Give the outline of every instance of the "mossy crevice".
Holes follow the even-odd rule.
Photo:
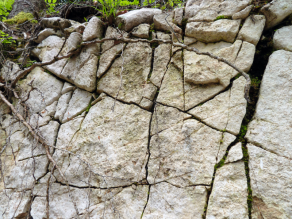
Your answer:
[[[24,12],[21,12],[17,14],[17,15],[10,19],[5,20],[4,22],[8,24],[14,25],[15,24],[21,24],[27,21],[28,21],[32,23],[38,23],[38,21],[34,19],[34,18],[33,14]]]

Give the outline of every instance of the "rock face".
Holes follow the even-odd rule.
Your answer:
[[[280,50],[282,49],[285,50],[292,52],[292,26],[285,26],[287,27],[283,27],[279,29],[278,29],[274,35],[273,39],[274,47],[275,49]]]

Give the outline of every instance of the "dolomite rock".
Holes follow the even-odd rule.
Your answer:
[[[118,30],[114,28],[109,26],[106,31],[105,38],[121,37],[121,33],[124,38],[128,38],[129,36],[129,34],[127,32],[123,31],[118,31]],[[115,45],[115,42],[112,40],[108,40],[110,41],[105,41],[102,45],[102,53],[103,53]]]
[[[0,79],[2,78],[6,81],[14,81],[19,74],[21,73],[20,70],[21,70],[17,64],[11,61],[7,60],[6,60],[1,70],[0,75]]]
[[[153,105],[153,102],[152,101],[148,99],[143,97],[140,103],[139,104],[140,108],[141,106],[142,108],[150,111]]]
[[[138,182],[145,178],[145,166],[147,162],[147,151],[149,127],[151,113],[144,110],[134,105],[123,104],[118,101],[115,102],[115,108],[113,112],[114,98],[106,97],[91,107],[83,122],[79,130],[65,149],[74,153],[78,152],[81,158],[84,159],[91,164],[91,169],[97,174],[92,174],[89,181],[92,185],[97,187],[106,188],[130,185],[134,182]],[[68,154],[58,153],[54,157],[58,165],[65,173],[70,184],[78,186],[87,186],[89,168],[75,156],[68,157]],[[58,180],[63,181],[56,170],[54,174]],[[62,137],[60,135],[57,142],[62,141]]]
[[[70,101],[66,111],[61,122],[64,123],[80,114],[88,107],[92,97],[91,93],[88,92],[80,89],[76,89],[73,93]]]
[[[222,133],[213,129],[212,129],[197,121],[189,118],[188,120],[180,122],[152,137],[150,143],[150,152],[151,154],[148,165],[148,182],[151,184],[165,181],[179,187],[184,187],[201,184],[210,185],[211,183],[217,156],[220,148],[220,142],[222,139]]]
[[[173,16],[172,14],[168,14],[162,13],[164,14],[160,14],[154,15],[153,22],[154,20],[154,28],[157,30],[165,31],[169,31],[172,32],[172,30],[177,33],[182,34],[182,29],[176,25],[172,22],[173,20]],[[167,19],[167,23],[166,21]],[[169,22],[169,26],[168,24]]]
[[[256,46],[253,44],[243,41],[241,48],[235,61],[235,66],[236,66],[240,69],[245,72],[249,72],[250,69],[253,63],[254,57],[256,50]]]
[[[236,140],[236,136],[233,135],[227,132],[224,132],[222,136],[222,139],[221,140],[219,149],[217,157],[217,163],[221,161],[224,157],[226,153],[228,146]]]
[[[289,218],[291,215],[292,204],[291,203],[290,198],[292,194],[292,190],[290,186],[292,182],[291,175],[291,160],[286,158],[282,156],[278,156],[275,154],[262,149],[251,144],[248,144],[249,162],[250,175],[251,183],[251,188],[253,192],[253,201],[252,218],[256,219],[265,218]]]
[[[61,31],[59,30],[55,31],[54,29],[50,28],[46,28],[40,32],[37,37],[37,39],[33,40],[37,43],[41,43],[43,40],[52,35],[56,35],[60,37],[63,35]]]
[[[149,38],[150,25],[148,24],[140,24],[140,25],[134,28],[133,27],[132,34],[134,36],[140,38],[147,38],[145,39]]]
[[[1,129],[1,125],[0,128],[0,149],[1,151],[6,142],[6,136],[7,138],[6,133],[5,131]]]
[[[238,35],[238,39],[246,41],[255,45],[256,46],[261,36],[264,29],[265,24],[266,20],[264,15],[250,15],[245,21]]]
[[[291,131],[292,120],[290,116],[292,108],[290,99],[291,87],[291,73],[292,65],[290,61],[292,57],[292,53],[284,50],[278,50],[271,55],[262,80],[259,97],[256,108],[254,119],[249,125],[246,137],[250,143],[261,146],[263,148],[273,152],[281,156],[285,156],[289,158],[292,158],[291,134],[289,134]]]
[[[241,19],[246,19],[248,16],[251,10],[253,9],[254,5],[250,5],[248,6],[244,9],[232,15],[232,19],[234,20]]]
[[[50,116],[50,117],[55,115],[57,104],[59,102],[55,101],[50,105],[45,108],[45,109],[40,112],[40,114],[43,118],[44,117]]]
[[[247,179],[246,179],[244,162],[236,162],[238,163],[226,164],[217,170],[211,195],[209,199],[206,219],[217,219],[229,218],[248,219],[247,192]]]
[[[62,95],[66,93],[74,90],[76,88],[74,86],[67,82],[65,82],[63,88],[62,89],[62,93],[61,91]]]
[[[175,11],[174,12],[173,23],[177,25],[182,26],[182,24],[184,9],[182,8],[177,8],[173,10]]]
[[[230,163],[238,161],[242,159],[243,158],[242,147],[242,145],[240,141],[239,143],[238,143],[229,150],[228,156],[226,160],[225,159],[225,164],[228,163]]]
[[[104,25],[102,21],[98,18],[94,16],[94,17],[91,18],[88,24],[85,28],[83,34],[83,41],[89,41],[97,38],[101,38],[103,35],[103,31]]]
[[[71,33],[67,40],[67,47],[66,52],[67,54],[73,51],[78,49],[80,46],[82,42],[82,34],[76,32],[72,32],[74,33]]]
[[[181,59],[175,61],[176,65],[174,63],[170,63],[164,77],[159,94],[157,98],[157,102],[170,106],[175,107],[181,110],[184,110],[184,100],[183,79],[183,69],[179,69],[175,66],[180,66],[182,65],[182,58],[180,58]],[[181,55],[181,51],[177,52]]]
[[[48,124],[48,122],[52,119],[50,118],[52,117],[48,116],[43,117],[38,114],[33,114],[30,119],[30,121],[29,121],[31,126],[34,128],[41,127]]]
[[[68,92],[64,94],[59,98],[58,103],[56,110],[56,112],[54,118],[61,121],[63,120],[63,117],[66,111],[70,100],[72,95],[72,91],[70,92]]]
[[[190,45],[198,41],[194,38],[185,36],[184,39],[184,44],[186,45]]]
[[[273,0],[273,1],[267,4],[261,8],[260,12],[264,14],[267,20],[265,27],[265,29],[269,29],[277,25],[292,13],[292,5],[290,0]]]
[[[100,58],[99,65],[97,73],[97,78],[99,78],[108,70],[112,63],[121,53],[125,48],[125,45],[127,44],[119,44],[107,50],[102,54]]]
[[[170,55],[171,45],[169,44],[160,44],[155,50],[154,55],[153,66],[153,70],[150,79],[151,82],[158,87],[162,86],[161,85],[161,83],[167,69],[167,66],[170,60]]]
[[[151,186],[148,202],[143,215],[143,218],[149,219],[156,218],[188,218],[201,219],[204,212],[204,208],[207,198],[207,189],[203,186],[195,186],[184,188],[179,188],[164,182],[158,184]]]
[[[151,135],[157,134],[162,131],[167,129],[178,123],[183,121],[184,120],[191,118],[191,115],[181,112],[178,109],[171,107],[164,106],[158,103],[155,106],[151,124]]]
[[[64,19],[59,17],[51,17],[49,18],[42,18],[41,22],[42,26],[43,26],[47,28],[62,29],[70,27],[72,25],[70,21],[68,19]]]
[[[231,89],[223,93],[218,95],[213,99],[205,103],[201,106],[199,106],[189,111],[190,114],[194,115],[194,116],[210,126],[220,130],[225,130],[235,135],[239,134],[240,129],[242,121],[245,115],[246,110],[247,102],[244,97],[244,89],[246,81],[242,75],[241,77],[235,80]]]
[[[240,22],[240,20],[232,20],[223,19],[208,23],[206,22],[195,22],[187,23],[186,28],[186,33],[185,31],[186,36],[191,37],[193,37],[200,41],[208,43],[223,41],[233,43],[237,34],[239,30]]]
[[[63,82],[62,82],[53,76],[43,71],[45,70],[39,67],[37,67],[32,70],[30,74],[28,74],[27,78],[20,82],[18,82],[19,85],[22,90],[22,95],[26,96],[31,89],[30,83],[32,83],[33,87],[37,88],[37,89],[30,92],[30,94],[29,98],[26,102],[30,108],[31,109],[29,109],[31,113],[35,113],[39,112],[44,109],[46,108],[44,107],[51,105],[54,101],[58,100],[61,95],[61,91],[63,86]]]
[[[108,71],[99,81],[97,85],[97,91],[100,93],[104,92],[108,94],[113,97],[116,97],[117,93],[119,92],[117,99],[128,103],[134,103],[139,104],[142,99],[144,91],[144,87],[147,82],[147,79],[150,72],[151,63],[152,55],[152,50],[149,45],[149,44],[141,42],[135,43],[129,43],[126,47],[124,51],[123,56],[115,60],[111,67]],[[121,73],[122,75],[122,84],[121,81]],[[123,70],[121,67],[123,64]]]
[[[171,40],[171,38],[170,34],[167,34],[163,32],[159,31],[156,32],[157,38],[157,39],[166,40]]]
[[[64,33],[68,35],[69,35],[74,32],[76,32],[82,34],[83,34],[84,31],[86,26],[88,25],[88,22],[81,24],[77,22],[75,23],[77,24],[72,23],[72,26],[64,29]]]
[[[283,27],[277,30],[273,37],[273,45],[275,49],[280,50],[282,49],[285,50],[292,52],[292,26],[285,26],[287,27]]]
[[[132,28],[137,26],[143,23],[152,24],[153,22],[153,16],[161,13],[163,12],[159,9],[142,8],[142,9],[137,10],[133,10],[126,13],[118,16],[116,19],[116,26],[126,31],[128,31],[132,30]]]

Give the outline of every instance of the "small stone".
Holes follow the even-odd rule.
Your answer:
[[[61,31],[59,30],[55,31],[54,29],[50,28],[46,28],[40,32],[37,37],[37,39],[33,40],[37,43],[41,43],[43,40],[52,35],[56,35],[60,37],[63,35]]]
[[[63,88],[62,89],[62,93],[61,91],[62,95],[66,93],[74,90],[75,88],[76,87],[71,84],[67,82],[65,82]]]
[[[157,31],[156,36],[157,34],[157,39],[164,40],[171,40],[171,38],[170,34],[167,34],[163,32]]]
[[[133,27],[132,34],[133,36],[141,38],[147,38],[145,39],[149,38],[150,25],[148,24],[140,24],[140,25],[134,28]]]
[[[165,13],[161,14],[154,15],[153,22],[154,20],[154,26],[156,30],[167,31],[171,32],[173,31],[177,33],[182,34],[182,29],[176,25],[172,22],[172,14],[164,14]]]
[[[59,102],[55,101],[51,104],[52,105],[47,106],[44,110],[40,112],[40,115],[43,117],[50,116],[54,116],[56,111],[57,103]]]
[[[152,110],[151,109],[153,105],[153,102],[152,101],[148,99],[143,97],[139,105],[140,106],[144,109],[148,110]]]
[[[30,119],[30,125],[34,128],[42,127],[43,126],[48,124],[48,122],[52,119],[50,118],[52,117],[48,116],[43,117],[38,114],[33,114]]]
[[[17,76],[21,73],[21,70],[19,66],[15,63],[11,61],[7,60],[6,60],[0,72],[0,80],[2,77],[2,81],[3,79],[7,82],[11,81],[11,82],[15,80]]]
[[[178,8],[174,9],[174,16],[173,20],[174,24],[181,26],[182,26],[182,24],[184,9],[182,8]]]
[[[75,32],[73,32],[68,38],[66,44],[66,53],[68,54],[73,51],[78,49],[80,46],[82,42],[82,34]]]
[[[184,39],[184,44],[186,45],[190,45],[197,42],[198,41],[194,38],[185,36]]]
[[[255,45],[256,46],[261,36],[264,29],[266,20],[264,15],[250,15],[245,21],[238,35],[238,39],[246,41]]]
[[[275,49],[280,50],[282,49],[285,50],[292,52],[292,26],[285,26],[287,27],[283,27],[277,30],[273,37],[273,45]]]
[[[63,29],[67,28],[71,26],[71,22],[67,19],[65,19],[58,17],[51,17],[49,18],[42,18],[41,22],[42,26],[46,27],[47,28]]]
[[[114,28],[109,26],[106,31],[105,38],[109,38],[120,37],[122,35],[124,38],[128,38],[129,36],[129,34],[127,32],[123,31],[118,31],[118,30]],[[115,45],[115,44],[114,40],[107,40],[109,41],[105,41],[102,45],[102,53],[106,52],[108,50]]]
[[[237,161],[242,160],[243,156],[242,149],[242,143],[240,142],[238,143],[230,149],[226,160],[225,159],[225,164],[230,163],[236,162]]]
[[[250,69],[253,63],[256,50],[256,46],[253,44],[249,43],[245,41],[243,41],[242,45],[235,62],[235,66],[239,68],[240,69],[245,72],[249,72]]]
[[[73,92],[71,91],[69,92],[68,92],[62,95],[59,99],[54,118],[60,121],[64,120],[63,119],[63,117],[66,111],[70,100]]]
[[[83,33],[83,41],[88,41],[93,40],[97,38],[101,38],[103,35],[103,31],[104,25],[102,21],[98,18],[94,16],[94,17],[91,18]]]
[[[233,20],[242,19],[246,19],[248,16],[251,10],[253,9],[254,5],[250,5],[248,6],[244,9],[234,14],[233,14],[232,18]]]

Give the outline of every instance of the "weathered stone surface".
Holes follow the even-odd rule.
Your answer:
[[[62,93],[61,91],[62,95],[70,91],[72,91],[76,88],[74,86],[67,82],[65,82],[63,88],[62,89]]]
[[[241,19],[246,19],[248,16],[250,12],[254,6],[255,5],[252,5],[248,6],[242,10],[232,15],[232,19],[234,20]]]
[[[227,164],[222,167],[216,171],[215,178],[211,195],[209,199],[206,219],[217,219],[229,218],[248,219],[247,192],[247,181],[245,173],[245,167],[244,162],[236,162],[238,163]]]
[[[292,181],[291,176],[292,166],[291,160],[281,156],[278,156],[275,154],[262,149],[251,144],[248,144],[249,162],[250,175],[251,183],[251,188],[253,192],[253,201],[252,218],[256,219],[265,218],[290,218],[291,214],[292,205],[290,199],[292,194],[291,185]]]
[[[51,28],[60,29],[60,28],[62,29],[67,28],[71,26],[71,22],[67,19],[62,18],[58,17],[51,17],[47,18],[42,18],[41,22],[42,26],[46,27],[47,28]]]
[[[84,31],[86,26],[88,25],[88,22],[81,24],[77,22],[75,23],[74,24],[71,20],[72,26],[64,29],[64,33],[69,35],[70,34],[74,32],[81,33],[79,34],[83,34]]]
[[[112,63],[119,55],[124,49],[125,48],[125,44],[119,44],[107,50],[102,54],[100,58],[99,65],[97,73],[97,78],[99,78],[108,70]]]
[[[292,53],[284,50],[278,50],[271,55],[263,77],[260,90],[259,99],[257,103],[256,110],[254,117],[255,118],[249,125],[246,137],[249,142],[280,155],[292,158],[291,134],[290,136],[292,120],[291,117],[292,104],[290,100],[291,86],[291,75],[292,63],[288,60],[292,60]]]
[[[27,77],[27,78],[20,82],[18,82],[19,85],[22,90],[22,95],[26,97],[26,96],[31,89],[30,83],[32,83],[33,87],[37,88],[37,89],[30,92],[30,94],[29,98],[26,102],[30,108],[31,113],[35,113],[39,112],[44,109],[45,109],[45,107],[50,105],[55,101],[61,96],[61,91],[63,86],[63,82],[62,82],[53,76],[43,71],[45,70],[39,67],[36,67]]]
[[[46,28],[40,32],[37,37],[37,39],[33,40],[37,43],[41,43],[43,40],[52,35],[56,35],[60,37],[62,36],[62,32],[59,30],[55,31],[54,29],[50,28]]]
[[[15,80],[17,76],[21,73],[20,70],[21,70],[17,64],[11,61],[7,60],[6,60],[1,70],[0,75],[0,80],[1,78],[8,82],[11,81]]]
[[[200,10],[195,16],[188,19],[188,22],[211,22],[215,20],[216,20],[218,13],[216,11],[205,9],[207,10]]]
[[[228,146],[236,140],[236,136],[233,135],[227,132],[224,132],[222,136],[221,143],[220,141],[220,146],[217,157],[217,163],[221,161],[224,157],[226,153]]]
[[[167,31],[172,32],[172,30],[177,33],[182,34],[182,29],[176,25],[172,22],[173,20],[173,16],[172,14],[168,14],[162,13],[164,14],[160,14],[154,15],[153,22],[154,20],[154,26],[156,30]],[[168,24],[169,22],[169,26]]]
[[[80,89],[76,89],[73,93],[73,94],[62,120],[62,123],[64,123],[71,119],[80,114],[88,107],[92,97],[91,93],[88,92]]]
[[[50,118],[52,117],[48,116],[43,117],[38,114],[33,114],[30,119],[30,121],[29,121],[31,126],[34,128],[40,127],[48,124],[48,122],[52,119]]]
[[[67,47],[66,52],[67,54],[73,51],[78,49],[79,48],[81,43],[82,43],[82,34],[76,32],[72,32],[74,33],[71,33],[67,40],[66,45]]]
[[[75,134],[71,142],[65,149],[74,153],[78,151],[79,156],[91,164],[91,170],[97,174],[92,174],[90,182],[93,186],[101,187],[103,188],[130,185],[134,182],[138,182],[145,178],[145,166],[147,162],[147,151],[149,127],[151,113],[144,110],[134,105],[123,104],[118,101],[115,104],[114,112],[111,111],[114,104],[114,98],[106,97],[91,107],[82,124],[79,131]],[[68,157],[68,154],[59,152],[54,154],[55,159],[60,167],[65,173],[70,184],[78,186],[87,186],[88,177],[89,171],[88,167],[74,156]],[[62,181],[61,177],[55,172],[57,180]],[[58,142],[62,140],[58,138]]]
[[[207,189],[203,186],[195,186],[184,188],[179,188],[164,182],[151,186],[148,202],[143,215],[143,218],[149,219],[156,218],[186,218],[201,219],[204,212],[204,207],[206,203],[207,197]]]
[[[177,25],[182,26],[183,17],[184,9],[182,8],[178,8],[174,9],[173,23]]]
[[[155,50],[154,55],[153,66],[153,70],[150,79],[151,82],[158,87],[162,86],[161,85],[161,83],[167,69],[167,66],[170,60],[171,54],[170,55],[171,45],[169,44],[160,44]]]
[[[159,9],[155,9],[145,8],[141,8],[143,9],[129,11],[129,12],[118,16],[116,19],[116,25],[122,29],[126,31],[130,31],[132,28],[144,23],[152,24],[153,22],[153,16],[157,14],[161,14],[163,12]]]
[[[150,25],[148,24],[140,24],[140,25],[134,28],[133,28],[132,32],[131,32],[133,36],[141,38],[147,38],[145,39],[149,38]]]
[[[186,45],[190,45],[198,41],[194,38],[185,36],[184,39],[184,44]]]
[[[261,36],[264,29],[265,24],[266,20],[264,15],[250,15],[245,21],[238,35],[238,39],[246,41],[255,45],[256,46]]]
[[[170,106],[172,106],[182,110],[184,110],[184,96],[183,75],[183,69],[180,69],[176,66],[182,66],[182,59],[181,54],[183,53],[179,50],[178,54],[180,54],[180,59],[176,60],[174,60],[174,63],[170,63],[164,77],[159,94],[157,98],[157,102]]]
[[[288,16],[292,13],[292,5],[290,0],[273,0],[273,1],[267,4],[261,8],[260,12],[264,14],[267,20],[265,27],[265,29],[269,29],[275,26],[285,19]]]
[[[171,38],[170,34],[167,34],[163,32],[159,31],[156,32],[157,38],[157,39],[166,40],[171,40]]]
[[[186,28],[186,33],[185,31],[186,36],[191,37],[193,37],[200,41],[208,43],[223,41],[233,43],[237,34],[239,30],[240,22],[240,20],[234,20],[223,19],[212,22],[208,23],[209,22],[195,22],[187,23]]]
[[[56,112],[54,116],[54,118],[60,121],[64,120],[63,119],[63,117],[66,111],[70,100],[73,92],[71,91],[72,92],[68,92],[64,94],[59,98],[57,107],[56,108]]]
[[[124,51],[123,56],[116,59],[109,70],[104,77],[101,78],[97,85],[97,91],[101,93],[104,92],[112,96],[112,97],[116,97],[117,93],[119,92],[117,99],[124,101],[128,103],[134,103],[138,104],[142,101],[144,87],[147,82],[147,79],[150,72],[151,63],[152,55],[152,50],[148,43],[139,42],[137,43],[129,43],[126,47]],[[122,76],[122,84],[121,81],[121,74]]]
[[[153,106],[153,102],[152,101],[148,99],[143,97],[140,103],[139,102],[139,106],[143,108],[143,109],[150,110],[151,110],[152,106]]]
[[[279,29],[278,29],[274,35],[273,40],[273,45],[275,49],[279,50],[281,49],[286,50],[292,52],[292,26],[285,26],[287,27],[283,27]]]
[[[243,41],[242,44],[241,48],[235,61],[235,66],[236,66],[241,69],[241,70],[245,72],[249,72],[250,69],[253,63],[254,57],[256,50],[256,46],[253,44]]]
[[[45,109],[40,112],[40,115],[43,117],[50,116],[54,116],[56,111],[57,103],[59,102],[55,101],[50,105],[45,108]]]
[[[96,38],[101,38],[103,35],[103,31],[104,25],[102,21],[98,18],[94,16],[94,17],[91,18],[88,24],[85,28],[83,34],[83,41],[88,41],[92,40]]]
[[[242,144],[243,143],[239,142],[230,149],[227,157],[225,161],[225,163],[230,163],[238,161],[242,159],[243,157],[242,148]]]
[[[150,143],[150,152],[151,154],[148,165],[148,182],[152,184],[164,181],[168,182],[176,186],[182,187],[201,184],[210,185],[212,180],[216,160],[220,147],[220,143],[226,139],[222,139],[222,133],[213,129],[212,129],[197,121],[192,119],[185,120],[187,121],[180,122],[152,137]]]
[[[121,33],[124,38],[130,37],[129,36],[129,34],[127,32],[123,31],[118,31],[118,30],[114,28],[109,26],[106,31],[105,38],[121,37]],[[105,41],[102,45],[102,51],[103,53],[115,45],[115,42],[112,40],[108,40],[110,41]]]

